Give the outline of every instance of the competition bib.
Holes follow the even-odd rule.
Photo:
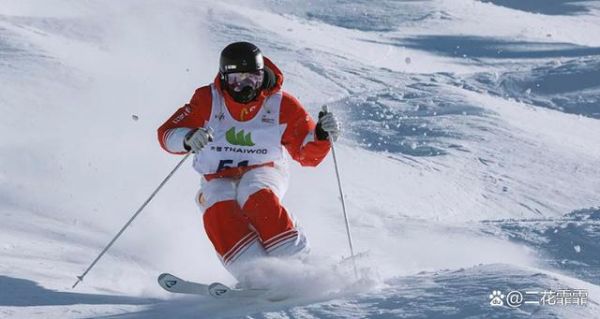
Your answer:
[[[201,151],[195,154],[194,161],[194,168],[202,174],[213,174],[227,168],[258,165],[283,159],[283,147],[280,142],[285,127],[279,124],[279,116],[282,97],[282,93],[278,92],[268,97],[264,102],[257,114],[249,121],[241,122],[234,119],[227,108],[223,97],[215,86],[211,84],[212,100],[212,110],[207,126],[213,129],[213,141],[208,143]]]

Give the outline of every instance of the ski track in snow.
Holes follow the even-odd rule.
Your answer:
[[[600,1],[439,1],[328,1],[256,0],[244,2],[168,1],[99,2],[0,0],[0,219],[0,318],[530,318],[600,318],[600,259],[598,241],[600,226],[600,73]],[[199,181],[187,164],[173,179],[76,290],[69,289],[78,276],[178,160],[160,150],[155,140],[155,128],[201,84],[213,81],[220,48],[237,39],[255,42],[286,74],[285,85],[315,116],[324,102],[344,119],[345,133],[337,147],[356,249],[367,253],[357,261],[366,281],[352,286],[351,270],[330,270],[348,252],[331,157],[315,170],[293,166],[292,181],[284,202],[299,219],[313,245],[314,264],[289,264],[258,275],[276,277],[280,290],[297,281],[290,299],[278,302],[243,300],[231,302],[169,295],[156,284],[157,274],[167,271],[192,281],[234,283],[215,257],[192,199]],[[489,306],[491,291],[564,289],[588,289],[587,307],[524,305],[516,309]]]

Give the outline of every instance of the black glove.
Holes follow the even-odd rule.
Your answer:
[[[331,134],[331,136],[333,141],[336,141],[339,135],[340,130],[341,126],[337,118],[331,112],[319,111],[319,119],[316,126],[315,132],[317,140],[327,140]]]

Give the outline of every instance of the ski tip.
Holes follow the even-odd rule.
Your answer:
[[[166,276],[170,276],[170,274],[168,273],[163,273],[158,276],[157,280],[160,281],[166,277]]]
[[[181,281],[180,279],[172,275],[167,273],[160,274],[157,280],[160,286],[164,289],[168,291],[172,291],[177,284]]]

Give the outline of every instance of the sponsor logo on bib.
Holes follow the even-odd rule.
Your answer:
[[[235,127],[231,127],[226,133],[226,138],[227,142],[233,145],[244,146],[252,146],[256,145],[252,142],[251,132],[247,133],[243,130],[240,130],[240,131],[236,133]]]

